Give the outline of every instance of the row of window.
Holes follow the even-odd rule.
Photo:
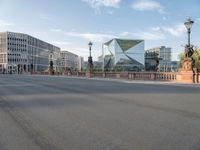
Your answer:
[[[14,48],[8,48],[8,51],[13,51],[22,52],[26,52],[26,49]]]
[[[21,54],[12,54],[8,53],[8,56],[21,56]]]
[[[26,39],[18,38],[16,38],[8,37],[8,40],[17,41],[26,42]]]
[[[27,62],[27,60],[25,59],[8,59],[8,62]]]
[[[36,45],[34,46],[39,47],[45,49],[52,49],[53,51],[54,47],[54,46],[47,43],[36,40],[28,40],[28,44],[29,45],[33,45],[31,46]],[[18,46],[22,47],[26,47],[25,43],[23,43],[27,41],[27,40],[23,39],[13,38],[8,38],[8,45]]]
[[[8,42],[9,47],[10,46],[14,46],[25,47],[27,46],[23,43],[12,43]]]

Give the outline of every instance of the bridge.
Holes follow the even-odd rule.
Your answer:
[[[200,92],[200,88],[199,84],[180,84],[165,82],[137,82],[133,80],[113,80],[105,78],[88,78],[65,76],[17,75],[0,75],[0,150],[47,150],[107,150],[145,150],[149,149],[158,150],[173,150],[177,149],[186,150],[192,150],[199,149],[200,133]],[[131,77],[125,74],[119,78],[124,78]],[[154,79],[155,75],[149,76],[144,77]],[[113,75],[107,74],[108,77]],[[137,75],[132,75],[138,78]]]

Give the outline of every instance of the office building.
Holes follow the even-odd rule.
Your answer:
[[[113,39],[109,41],[105,43],[104,42],[103,49],[104,57],[103,62],[104,70],[125,71],[140,71],[144,69],[144,40],[138,40],[120,39]]]
[[[166,72],[170,72],[171,70],[171,56],[172,58],[171,52],[171,48],[163,46],[160,47],[152,48],[145,51],[145,67],[146,71],[153,71]]]
[[[178,70],[180,62],[178,61],[172,61],[171,64],[171,71],[174,72],[178,72]]]
[[[39,39],[26,34],[21,33],[7,32],[4,32],[0,33],[0,72],[11,73],[17,73],[21,70],[23,72],[29,72],[32,68],[33,72],[41,72],[48,71],[50,61],[54,61],[53,62],[54,71],[59,71],[59,62],[60,48],[58,47],[43,41]]]
[[[75,54],[68,51],[61,51],[60,56],[60,66],[62,69],[60,70],[65,71],[80,71],[82,70],[83,62],[83,57],[81,57]]]

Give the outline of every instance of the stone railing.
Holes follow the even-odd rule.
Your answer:
[[[198,83],[200,83],[200,72],[198,75]]]
[[[152,80],[163,81],[172,81],[172,82],[176,81],[176,77],[177,73],[169,72],[171,73],[165,72],[166,73],[162,72],[164,73],[152,72],[137,72],[139,73],[132,72],[134,73],[129,73],[129,79],[134,80],[149,80],[154,81]]]
[[[197,80],[194,82],[199,83],[200,83],[200,73],[197,73],[194,78]]]
[[[94,72],[93,74],[92,72],[92,77],[105,78],[112,78],[121,79],[138,80],[148,80],[155,81],[153,80],[162,81],[169,81],[174,82],[176,81],[176,77],[177,73],[170,72],[168,73],[149,72],[103,72],[105,73],[99,72]],[[73,73],[64,74],[70,76],[74,76],[85,77],[86,75],[86,73],[84,72],[71,72]]]
[[[180,82],[180,75],[184,75],[177,72],[95,72],[91,74],[90,75],[91,76],[87,76],[88,74],[85,72],[70,72],[66,73],[56,73],[53,75],[57,75],[72,76],[81,77],[106,78],[121,79],[134,80],[159,81],[176,82]],[[200,73],[196,73],[192,76],[191,77],[190,75],[191,79],[192,77],[191,82],[186,81],[188,82],[186,83],[200,83]],[[42,75],[46,75],[49,73],[42,73]],[[193,82],[192,80],[193,78]],[[185,82],[184,80],[183,82]]]

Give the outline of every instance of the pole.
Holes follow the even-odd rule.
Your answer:
[[[188,29],[188,45],[190,48],[190,37],[191,29]]]
[[[102,44],[102,70],[104,73],[104,44]]]
[[[89,47],[89,55],[91,58],[91,47]]]

